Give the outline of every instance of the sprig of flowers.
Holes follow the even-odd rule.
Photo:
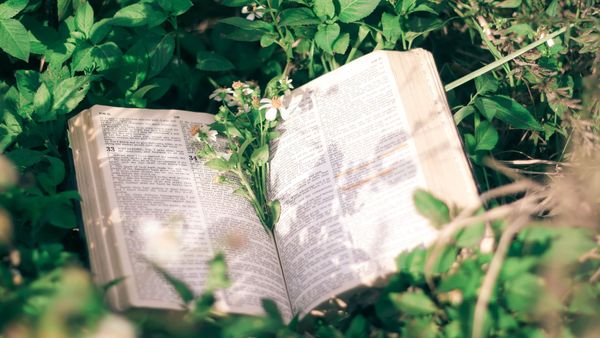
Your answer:
[[[291,114],[294,108],[290,103],[292,83],[287,77],[278,77],[268,83],[263,97],[258,85],[252,82],[234,81],[230,87],[216,89],[209,97],[221,104],[215,118],[215,122],[208,126],[194,126],[191,131],[195,141],[199,146],[197,156],[206,160],[205,165],[220,172],[215,182],[236,186],[234,192],[249,200],[256,212],[259,219],[266,230],[271,234],[278,220],[280,212],[280,203],[276,200],[269,200],[267,188],[267,180],[269,169],[269,143],[278,137],[277,126]],[[217,135],[221,136],[222,142],[217,140]]]

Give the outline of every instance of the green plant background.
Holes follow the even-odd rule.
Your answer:
[[[484,336],[545,337],[597,336],[600,295],[598,217],[600,189],[598,167],[600,24],[595,1],[555,0],[387,0],[259,0],[266,10],[262,19],[250,21],[239,10],[251,2],[244,0],[149,0],[145,1],[9,0],[0,3],[0,187],[0,328],[2,336],[88,336],[112,329],[125,338],[132,327],[139,336],[221,337],[313,335],[319,337],[347,336],[466,337],[479,330]],[[296,321],[285,326],[271,302],[265,301],[266,317],[222,316],[211,311],[214,289],[228,284],[222,256],[214,258],[209,286],[205,295],[194,295],[177,280],[171,280],[184,300],[195,304],[186,314],[167,315],[138,310],[115,318],[101,300],[104,289],[90,285],[85,245],[76,223],[77,194],[73,189],[73,173],[67,154],[66,119],[93,104],[215,112],[217,106],[207,100],[215,86],[229,86],[234,80],[253,80],[264,86],[272,78],[288,72],[297,86],[374,49],[426,48],[434,54],[443,83],[448,83],[569,24],[565,34],[446,94],[482,193],[520,179],[536,182],[539,195],[563,198],[527,220],[530,224],[510,239],[487,306],[478,316],[475,309],[483,281],[497,252],[480,248],[486,225],[497,244],[511,224],[509,217],[471,225],[454,234],[428,272],[425,267],[431,249],[416,249],[397,258],[399,272],[383,287],[299,325]],[[414,196],[422,213],[443,224],[456,216],[456,212],[425,192]],[[492,208],[512,203],[524,194],[509,193],[490,200],[485,207]],[[498,163],[515,168],[508,174]],[[496,159],[496,167],[488,165],[490,156]]]

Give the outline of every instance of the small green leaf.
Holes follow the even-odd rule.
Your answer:
[[[459,247],[468,248],[472,248],[478,244],[479,244],[485,232],[485,223],[476,223],[478,224],[473,224],[462,230],[457,233],[456,238],[456,245]]]
[[[218,253],[209,263],[209,270],[208,277],[206,283],[206,290],[210,292],[219,289],[229,287],[230,283],[227,273],[227,266],[226,262],[225,257],[222,253]]]
[[[476,146],[475,151],[480,150],[484,151],[493,149],[497,143],[499,138],[498,133],[492,124],[488,121],[481,121],[475,130]]]
[[[268,143],[264,145],[255,149],[252,154],[250,159],[255,165],[260,166],[266,164],[269,158],[269,148]]]
[[[438,227],[449,222],[450,220],[450,214],[449,209],[446,204],[442,201],[438,199],[428,192],[421,189],[417,189],[413,195],[413,199],[416,208],[419,213],[430,221],[434,226]]]
[[[0,48],[10,55],[27,62],[29,58],[30,50],[30,42],[28,33],[24,26],[17,20],[13,19],[0,19]]]
[[[182,280],[176,277],[166,270],[161,267],[157,264],[152,262],[149,262],[154,269],[161,275],[165,278],[165,279],[175,290],[181,299],[184,304],[187,304],[192,301],[195,297],[192,289]]]
[[[317,45],[326,52],[333,55],[333,45],[340,33],[340,26],[334,22],[334,24],[322,25],[319,26],[316,34],[314,40]]]
[[[201,70],[208,71],[225,71],[230,70],[236,67],[225,57],[214,52],[202,51],[197,53],[197,63],[196,68]]]
[[[259,30],[268,32],[272,32],[274,29],[272,25],[266,22],[257,20],[253,21],[248,20],[244,18],[238,17],[231,17],[220,20],[219,23],[230,25],[246,30]]]
[[[175,39],[173,34],[166,34],[159,39],[155,46],[150,47],[150,59],[148,77],[149,78],[159,74],[162,70],[166,67],[173,57],[174,52],[175,48]]]
[[[474,79],[477,91],[477,93],[481,95],[496,91],[497,90],[499,85],[499,81],[494,78],[491,74],[484,74]]]
[[[8,19],[12,18],[24,9],[28,5],[28,0],[8,0],[0,4],[0,19]]]
[[[83,33],[88,37],[90,36],[90,32],[94,23],[94,13],[93,9],[89,3],[85,1],[85,3],[79,6],[75,14],[75,25],[79,31]]]
[[[335,7],[333,1],[334,0],[315,0],[313,6],[314,13],[319,17],[323,19],[328,18],[332,18],[335,14]]]
[[[285,9],[280,14],[280,25],[285,26],[297,26],[317,24],[322,21],[308,8],[304,7],[299,8]]]
[[[501,95],[493,95],[495,96],[484,97],[480,97],[475,100],[475,105],[480,112],[490,121],[495,117],[517,129],[543,131],[543,128],[540,124],[527,109],[510,97]]]
[[[436,312],[437,308],[434,302],[421,290],[414,291],[416,292],[392,293],[389,294],[390,299],[395,308],[403,313],[403,314],[411,316],[416,316],[432,314]]]
[[[347,23],[354,22],[360,20],[372,13],[379,4],[379,0],[339,0],[340,11],[338,16],[341,22]]]
[[[539,300],[539,297],[542,291],[543,285],[541,279],[537,276],[530,273],[525,273],[517,276],[513,279],[506,282],[505,287],[505,296],[507,304],[510,310],[517,312],[528,312],[534,308]]]
[[[162,8],[167,11],[172,13],[173,15],[178,16],[188,11],[193,5],[193,3],[189,0],[159,0],[159,3]]]
[[[469,116],[475,112],[475,108],[471,105],[467,105],[462,107],[454,114],[454,121],[457,126],[464,118],[465,118]]]
[[[281,205],[278,199],[270,202],[270,208],[273,221],[273,225],[275,225],[279,220],[281,212]]]

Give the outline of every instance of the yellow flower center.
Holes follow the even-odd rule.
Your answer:
[[[271,103],[272,107],[273,107],[277,109],[281,108],[283,105],[281,101],[278,97],[273,97]]]

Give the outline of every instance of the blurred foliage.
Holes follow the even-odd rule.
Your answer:
[[[593,0],[388,0],[261,0],[255,3],[245,0],[196,1],[182,0],[52,0],[7,0],[0,3],[0,201],[0,325],[4,337],[54,337],[77,336],[114,337],[197,337],[292,336],[307,333],[316,337],[408,336],[413,337],[465,337],[479,330],[488,337],[599,337],[598,321],[600,289],[598,139],[600,128],[599,79],[600,19]],[[78,207],[65,130],[67,118],[92,104],[216,111],[207,98],[216,86],[228,86],[235,80],[253,80],[263,86],[272,78],[288,72],[297,86],[375,49],[427,48],[435,55],[443,81],[447,83],[569,24],[567,33],[447,94],[482,192],[509,183],[516,173],[539,185],[547,198],[539,201],[543,210],[527,217],[527,225],[511,236],[506,235],[515,217],[473,223],[452,234],[433,263],[431,249],[418,248],[397,258],[398,270],[383,288],[369,289],[347,302],[339,300],[337,310],[314,313],[302,322],[283,323],[273,303],[266,300],[264,318],[218,314],[212,309],[214,290],[227,284],[222,258],[216,257],[210,287],[204,295],[194,295],[185,285],[170,277],[183,299],[193,299],[193,306],[185,313],[157,314],[147,310],[113,315],[102,301],[103,290],[90,282],[85,245],[76,224]],[[419,209],[437,225],[456,218],[458,211],[422,191],[415,197]],[[502,263],[497,277],[485,289],[491,294],[481,313],[476,311],[483,284],[497,256]],[[511,193],[490,200],[485,207],[502,206],[524,195]],[[263,13],[250,22],[242,12],[249,12],[262,6]],[[485,166],[489,155],[511,171]],[[474,318],[482,318],[478,328],[474,328]],[[506,253],[497,249],[506,242]]]

